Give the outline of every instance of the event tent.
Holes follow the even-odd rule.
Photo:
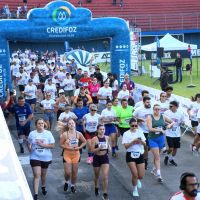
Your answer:
[[[189,44],[182,42],[172,36],[168,33],[161,39],[160,40],[160,47],[163,47],[164,49],[164,51],[182,50],[186,50],[188,49],[188,45],[190,45],[191,49],[197,49],[197,45]],[[141,50],[146,51],[157,51],[157,43],[155,42],[147,45],[143,45],[141,48]]]

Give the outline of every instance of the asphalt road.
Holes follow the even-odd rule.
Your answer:
[[[178,167],[170,166],[172,165],[165,166],[163,163],[164,155],[161,155],[161,171],[164,181],[161,185],[150,172],[152,167],[151,152],[150,154],[149,169],[146,171],[145,176],[142,182],[143,187],[139,191],[140,195],[139,199],[146,200],[168,200],[172,194],[179,190],[179,180],[182,173],[186,171],[193,171],[200,178],[199,170],[200,162],[200,157],[196,157],[189,151],[189,145],[192,141],[192,137],[189,135],[185,135],[182,139],[181,148],[178,152],[176,159]],[[94,194],[93,175],[93,171],[92,166],[86,164],[87,151],[84,149],[80,164],[77,185],[77,193],[73,195],[70,191],[64,192],[63,189],[64,180],[62,159],[61,155],[61,150],[58,144],[58,135],[54,130],[53,133],[56,140],[56,147],[53,151],[53,162],[48,171],[47,184],[48,193],[45,197],[39,192],[39,199],[41,200],[45,199],[52,200],[56,199],[61,200],[67,199],[72,200],[78,199],[85,200],[101,199],[102,190],[100,188],[100,196],[96,198]],[[110,200],[128,200],[134,199],[132,196],[131,176],[128,168],[125,162],[125,150],[121,143],[121,138],[119,141],[119,149],[117,158],[110,157],[109,193]],[[25,154],[20,154],[16,136],[16,130],[13,122],[11,122],[9,127],[18,156],[21,163],[29,185],[32,192],[32,173],[28,157],[28,151],[26,150]]]

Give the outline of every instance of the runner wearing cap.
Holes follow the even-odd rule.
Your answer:
[[[58,119],[58,121],[60,121],[64,123],[64,125],[66,125],[68,120],[71,118],[71,119],[76,120],[77,118],[77,116],[73,113],[75,112],[72,112],[69,110],[73,108],[68,104],[66,104],[65,107],[65,111],[61,113]]]
[[[64,92],[64,90],[62,89],[59,90],[58,98],[56,100],[55,106],[54,106],[57,112],[57,121],[61,113],[65,111],[65,105],[70,103],[67,101],[69,100],[65,97]]]
[[[100,119],[100,115],[96,113],[97,111],[97,106],[95,104],[91,104],[89,108],[91,112],[83,116],[83,130],[85,134],[85,137],[87,141],[88,147],[88,154],[87,163],[90,164],[93,162],[93,153],[91,151],[91,141],[93,137],[95,137],[96,132],[97,130],[97,126],[99,123]]]
[[[35,111],[36,99],[37,87],[33,84],[33,80],[31,78],[30,80],[29,78],[28,83],[25,87],[24,93],[25,97],[25,101],[30,104],[33,112]]]

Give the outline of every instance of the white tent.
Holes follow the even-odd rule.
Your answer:
[[[182,42],[172,36],[168,33],[161,39],[160,40],[160,47],[163,47],[164,49],[164,51],[182,50],[187,50],[189,44]],[[143,45],[141,48],[142,50],[147,51],[157,51],[157,43],[155,42],[147,45]],[[191,49],[194,50],[192,49],[197,49],[197,45],[190,44]]]

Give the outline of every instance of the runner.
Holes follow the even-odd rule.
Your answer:
[[[95,76],[90,84],[89,82],[89,86],[88,89],[92,98],[92,100],[94,104],[98,104],[98,102],[97,95],[99,90],[101,86],[100,85],[97,81],[97,79]]]
[[[127,99],[128,100],[130,96],[129,91],[127,88],[127,86],[125,83],[122,87],[122,88],[119,92],[117,96],[117,97],[119,100],[120,101],[123,99]]]
[[[109,87],[109,83],[110,82],[106,81],[104,82],[104,86],[100,88],[97,95],[98,103],[98,110],[100,114],[104,108],[105,110],[106,106],[106,101],[108,100],[112,100],[112,89],[113,88]]]
[[[97,136],[93,137],[91,143],[91,150],[94,154],[93,161],[94,174],[95,194],[97,197],[99,194],[99,180],[100,172],[102,169],[103,179],[103,194],[102,199],[104,200],[108,200],[108,185],[109,167],[109,162],[108,151],[110,150],[109,141],[109,137],[107,136],[105,136],[105,129],[104,125],[98,125],[97,128]]]
[[[95,136],[97,129],[97,125],[99,124],[100,116],[100,115],[96,113],[97,111],[97,106],[95,104],[91,104],[89,108],[91,112],[83,116],[83,130],[85,135],[86,141],[87,139],[88,151],[88,155],[87,162],[88,164],[92,164],[93,160],[93,153],[91,151],[91,141],[94,136],[95,138]]]
[[[76,192],[75,183],[76,185],[78,170],[80,158],[80,154],[79,150],[83,148],[86,144],[86,141],[81,132],[76,131],[75,121],[73,119],[69,119],[67,122],[66,127],[67,131],[60,135],[60,146],[64,149],[63,158],[64,168],[65,178],[64,191],[67,191],[69,186],[71,186],[71,192],[74,193]]]
[[[164,147],[165,143],[165,138],[164,136],[166,128],[170,129],[174,124],[174,122],[167,117],[160,113],[160,106],[157,104],[156,103],[153,107],[153,114],[148,116],[147,119],[147,126],[149,130],[148,138],[149,140],[149,146],[151,151],[153,155],[153,170],[150,172],[153,174],[157,177],[158,182],[162,183],[163,181],[161,174],[160,165],[160,152],[163,147]]]
[[[167,100],[167,94],[165,92],[161,92],[160,94],[160,98],[159,101],[156,102],[156,105],[157,103],[160,107],[160,114],[162,114],[166,111],[169,110],[169,102]]]
[[[143,106],[143,98],[147,96],[149,96],[149,92],[147,90],[143,90],[141,93],[142,97],[141,101],[139,101],[135,104],[134,109],[139,108],[137,107]]]
[[[183,191],[178,192],[169,199],[171,200],[200,200],[200,193],[198,192],[199,184],[198,180],[195,174],[190,172],[186,172],[182,174],[180,180],[180,189]]]
[[[40,106],[40,109],[43,111],[44,115],[44,119],[47,124],[48,127],[47,127],[50,131],[53,123],[54,115],[54,108],[55,102],[52,98],[51,100],[51,93],[46,93],[45,98],[42,102],[41,100]]]
[[[115,149],[116,147],[116,136],[117,138],[116,132],[116,128],[114,123],[117,121],[117,116],[115,112],[112,108],[112,101],[107,101],[106,109],[103,110],[101,114],[101,120],[105,127],[105,135],[110,137],[111,142],[112,146],[112,156],[115,157],[117,156]]]
[[[65,105],[70,103],[67,101],[69,100],[65,97],[64,92],[64,90],[62,89],[59,90],[58,98],[56,100],[55,106],[54,106],[57,112],[57,122],[58,120],[58,119],[61,113],[65,111]]]
[[[83,127],[82,119],[85,114],[89,113],[89,111],[88,107],[83,106],[83,99],[79,98],[77,100],[76,106],[73,111],[76,116],[77,116],[76,123],[76,127],[77,131],[78,131],[84,134]]]
[[[178,166],[176,162],[174,161],[174,157],[175,157],[177,153],[177,149],[180,148],[180,144],[181,130],[180,128],[181,124],[184,124],[184,113],[179,110],[178,109],[179,104],[175,101],[171,101],[169,107],[170,109],[163,114],[165,115],[175,122],[175,123],[171,129],[166,129],[166,136],[168,147],[169,148],[167,151],[167,156],[165,156],[164,163],[166,166],[168,163],[168,159],[170,163],[171,164],[175,166]]]
[[[52,154],[50,149],[54,148],[55,141],[53,136],[51,132],[46,130],[45,129],[45,124],[44,120],[40,118],[35,121],[36,130],[35,130],[31,132],[28,138],[28,148],[30,152],[30,165],[31,165],[34,177],[33,183],[34,189],[34,200],[38,200],[38,192],[40,177],[41,179],[41,184],[42,194],[45,195],[47,194],[46,185],[46,179],[47,171],[48,167],[52,160]]]
[[[33,84],[33,80],[31,79],[28,80],[28,85],[25,86],[24,94],[25,96],[25,101],[30,105],[31,105],[32,110],[33,112],[35,111],[36,101],[37,87]]]
[[[133,107],[128,105],[128,101],[126,99],[122,99],[121,101],[121,105],[118,109],[117,111],[117,115],[119,123],[118,127],[119,129],[120,134],[123,136],[124,132],[128,131],[130,127],[129,124],[129,122],[132,117],[134,109]]]
[[[69,110],[73,108],[68,104],[66,104],[65,107],[65,111],[61,113],[58,119],[58,121],[62,122],[64,125],[67,125],[67,123],[70,118],[74,120],[78,119],[77,118],[77,116],[73,113],[75,112],[72,112]]]
[[[136,119],[134,118],[133,118],[129,121],[130,129],[131,130],[126,131],[123,136],[122,141],[122,143],[125,147],[127,152],[126,153],[126,161],[129,168],[131,172],[132,176],[133,193],[132,194],[134,197],[139,196],[138,191],[142,186],[141,181],[140,181],[144,176],[145,171],[144,166],[145,168],[144,161],[144,155],[143,157],[144,151],[144,146],[146,145],[145,140],[146,140],[144,135],[140,129],[138,129],[138,124]]]
[[[133,116],[138,120],[139,126],[142,130],[144,134],[146,139],[146,143],[144,156],[145,164],[145,169],[149,168],[148,167],[148,153],[149,149],[148,134],[149,132],[146,121],[147,117],[152,114],[151,102],[151,98],[147,96],[143,98],[143,106],[138,107],[135,111],[134,110]]]
[[[198,123],[197,114],[200,109],[200,93],[197,93],[195,96],[194,100],[191,104],[187,111],[188,111],[189,119],[190,117],[192,127],[195,135],[194,140],[192,144],[192,148],[191,148],[195,153],[197,145],[197,144],[199,141],[199,135],[195,133],[197,133],[197,129]]]
[[[19,96],[18,99],[18,103],[14,104],[10,111],[15,114],[16,124],[16,126],[18,134],[18,140],[20,147],[20,153],[24,153],[24,149],[23,144],[24,140],[26,140],[29,135],[30,131],[31,121],[33,117],[33,114],[30,105],[27,103],[25,103],[25,100],[23,96]]]

